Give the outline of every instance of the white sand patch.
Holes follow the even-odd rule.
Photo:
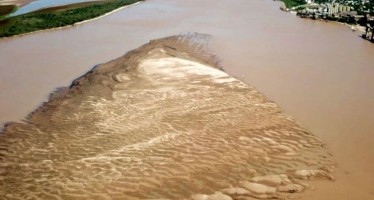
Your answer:
[[[217,82],[227,82],[236,80],[228,75],[228,74],[218,69],[192,61],[179,58],[169,57],[168,58],[148,59],[141,62],[138,69],[141,72],[145,74],[150,75],[160,74],[177,78],[181,78],[186,77],[190,75],[209,76],[213,78],[225,78]]]

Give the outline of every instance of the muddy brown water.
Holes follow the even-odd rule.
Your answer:
[[[188,32],[199,32],[213,35],[211,50],[222,59],[222,65],[227,72],[254,86],[281,106],[286,112],[294,117],[313,133],[325,140],[338,163],[335,183],[318,182],[315,191],[307,192],[305,199],[329,199],[333,198],[350,199],[354,198],[365,199],[373,199],[374,161],[373,132],[372,116],[374,112],[373,97],[373,77],[374,45],[358,38],[359,34],[350,32],[348,27],[338,24],[300,19],[292,15],[279,11],[279,4],[272,1],[166,1],[156,0],[146,2],[120,11],[104,18],[72,28],[45,32],[0,41],[1,62],[0,69],[0,95],[1,99],[0,110],[0,118],[2,122],[20,120],[47,98],[49,92],[53,91],[56,87],[69,85],[73,79],[83,74],[95,65],[115,58],[153,39]]]

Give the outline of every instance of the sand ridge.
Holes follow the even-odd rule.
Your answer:
[[[99,65],[81,77],[75,80],[69,88],[63,88],[51,95],[51,99],[28,117],[25,123],[12,123],[7,125],[0,137],[1,150],[0,177],[0,197],[4,199],[35,198],[44,199],[216,199],[287,198],[310,187],[305,181],[315,178],[331,179],[335,164],[331,156],[324,147],[324,143],[299,125],[295,120],[283,114],[280,108],[255,89],[219,70],[219,60],[205,49],[210,36],[198,34],[182,35],[153,41],[115,60]]]

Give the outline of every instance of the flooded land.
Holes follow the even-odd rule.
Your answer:
[[[9,124],[0,135],[0,196],[6,199],[38,198],[45,199],[137,199],[226,199],[279,198],[319,199],[374,199],[374,151],[373,145],[374,82],[373,75],[374,45],[359,38],[359,34],[342,25],[301,19],[280,11],[278,2],[260,0],[216,1],[184,1],[150,0],[87,23],[64,29],[41,32],[25,36],[0,40],[0,123],[18,122]],[[35,111],[43,102],[48,101],[49,94],[59,88],[48,102]]]

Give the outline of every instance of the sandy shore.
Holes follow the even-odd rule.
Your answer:
[[[312,188],[307,180],[334,180],[331,174],[335,168],[335,163],[324,147],[324,143],[301,126],[292,118],[281,113],[280,108],[255,89],[221,71],[216,57],[209,53],[205,45],[210,36],[197,34],[182,36],[175,36],[153,41],[115,60],[99,65],[81,77],[75,80],[69,88],[63,88],[52,94],[50,100],[31,114],[24,123],[8,123],[0,137],[1,152],[0,175],[0,197],[4,199],[37,197],[43,199],[57,198],[82,199],[113,199],[117,198],[134,199],[191,199],[195,200],[218,199],[263,199],[274,198],[278,199],[299,197],[303,191]]]

